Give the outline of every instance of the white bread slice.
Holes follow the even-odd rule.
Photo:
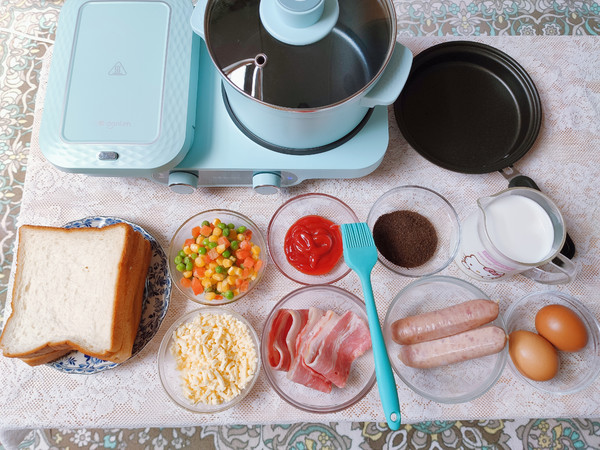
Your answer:
[[[5,356],[23,358],[35,363],[75,348],[86,354],[109,360],[113,358],[120,362],[130,355],[129,341],[135,336],[139,319],[132,318],[135,304],[142,301],[143,285],[139,279],[145,279],[149,263],[149,242],[127,224],[121,223],[102,228],[84,228],[68,229],[23,225],[19,231],[19,243],[12,301],[12,312],[0,337],[0,346]]]

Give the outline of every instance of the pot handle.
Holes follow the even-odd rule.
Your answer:
[[[380,78],[368,92],[361,98],[360,105],[371,108],[378,105],[390,105],[397,99],[405,84],[411,69],[413,58],[411,51],[401,44],[397,42],[392,55]]]
[[[204,24],[205,12],[208,0],[198,0],[195,6],[190,19],[191,26],[194,32],[200,36],[205,41],[204,28]]]

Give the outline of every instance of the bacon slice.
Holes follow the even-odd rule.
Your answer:
[[[277,313],[273,321],[269,332],[267,345],[269,365],[275,370],[288,371],[296,352],[296,340],[298,335],[308,320],[308,309],[301,310],[281,309]]]
[[[306,365],[322,375],[338,387],[343,388],[347,382],[353,361],[371,348],[370,331],[364,320],[351,311],[347,311],[341,317],[329,310],[321,320],[321,327],[319,332],[313,335],[311,341],[304,346],[302,356]]]
[[[292,381],[325,393],[331,392],[332,386],[331,382],[326,378],[306,365],[301,355],[303,351],[303,347],[307,345],[306,343],[310,341],[312,336],[318,332],[322,323],[321,319],[325,314],[325,312],[317,308],[310,307],[308,314],[308,318],[307,322],[300,332],[296,340],[296,355],[287,373],[287,378]]]

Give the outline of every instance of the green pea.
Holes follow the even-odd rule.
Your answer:
[[[238,249],[239,245],[239,242],[236,240],[232,240],[230,244],[231,244],[231,248],[234,250]]]
[[[226,272],[226,270],[222,265],[221,267],[220,265],[215,268],[215,272],[221,274]]]
[[[191,262],[186,263],[185,267],[186,271],[190,271],[193,270],[194,266],[194,263],[190,261]]]
[[[231,252],[229,250],[225,250],[222,254],[223,257],[225,258],[229,258],[231,256]]]
[[[198,256],[198,254],[197,253],[193,253],[189,255],[190,260],[194,261]]]
[[[220,228],[222,230],[223,230],[228,227],[227,226],[227,225],[221,222],[222,223],[220,223],[217,225],[219,229]]]
[[[176,269],[180,272],[181,272],[185,271],[186,267],[186,265],[182,263],[178,264],[177,263]]]
[[[207,251],[205,247],[201,247],[198,249],[198,253],[201,255],[205,255]]]
[[[177,255],[174,259],[175,264],[180,264],[183,260],[183,258],[179,255]]]
[[[223,293],[224,297],[228,299],[229,300],[233,299],[234,295],[234,294],[231,290],[227,290],[227,291]]]
[[[232,230],[233,229],[235,229],[235,225],[233,223],[229,223],[227,226],[228,228]]]
[[[191,261],[189,256],[187,256],[183,259],[183,263],[187,265],[190,261]]]
[[[209,226],[210,224],[210,222],[206,220],[204,220],[201,225],[204,226]]]
[[[230,229],[228,228],[224,228],[222,234],[223,236],[228,237],[230,233]]]
[[[182,258],[186,256],[185,252],[182,250],[180,250],[178,254],[178,256],[181,256]]]
[[[215,242],[209,242],[208,244],[208,248],[211,249],[216,248],[218,244]]]
[[[237,228],[238,233],[242,233],[246,231],[246,227],[245,226],[241,226]]]
[[[208,246],[208,245],[210,242],[208,238],[204,238],[202,242],[202,243],[204,246]]]

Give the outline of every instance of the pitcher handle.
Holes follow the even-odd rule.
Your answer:
[[[527,270],[520,274],[542,284],[554,285],[570,283],[575,277],[577,270],[576,265],[569,259],[562,254],[558,253],[552,261],[542,266]]]

